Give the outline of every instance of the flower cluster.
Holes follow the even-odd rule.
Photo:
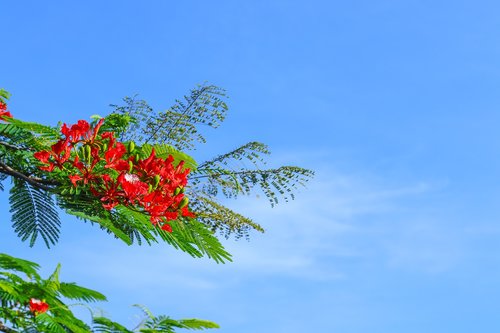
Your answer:
[[[40,299],[31,298],[29,302],[30,310],[32,312],[36,315],[47,312],[49,308],[49,305],[43,301],[39,300]]]
[[[7,104],[0,100],[0,119],[7,117],[12,118],[12,117],[11,113],[7,110]]]
[[[110,210],[119,205],[131,206],[139,209],[149,215],[151,222],[155,225],[159,224],[163,230],[172,231],[168,221],[177,219],[179,215],[187,217],[196,217],[188,208],[188,198],[184,196],[183,190],[187,183],[187,176],[191,170],[184,168],[184,160],[174,167],[174,158],[170,155],[165,159],[157,157],[154,148],[147,158],[141,159],[136,151],[134,142],[129,142],[127,146],[115,138],[113,132],[105,132],[100,135],[99,131],[105,119],[102,119],[93,126],[83,120],[69,127],[64,123],[61,129],[62,138],[52,146],[50,150],[35,152],[34,157],[44,164],[39,169],[50,172],[61,171],[66,173],[74,188],[81,189],[88,189],[89,193],[97,197],[105,209]]]

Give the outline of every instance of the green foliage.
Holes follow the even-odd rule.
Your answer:
[[[10,193],[10,201],[12,217],[13,227],[18,236],[24,241],[30,239],[30,246],[34,245],[37,238],[40,234],[48,248],[56,243],[59,237],[60,222],[54,202],[50,193],[36,188],[25,182],[16,179]]]
[[[220,327],[216,324],[209,321],[197,319],[185,319],[175,320],[165,316],[155,316],[144,306],[134,305],[143,311],[144,318],[136,328],[131,330],[120,324],[100,315],[93,314],[92,328],[73,315],[69,305],[65,304],[64,299],[80,301],[87,303],[99,301],[106,301],[106,297],[97,291],[80,286],[75,283],[61,282],[59,278],[61,268],[60,264],[48,278],[44,279],[38,274],[39,264],[0,253],[0,331],[15,332],[83,333],[96,332],[130,333],[141,332],[163,332],[174,333],[178,329],[184,329],[199,330]],[[44,313],[34,313],[30,311],[29,302],[33,297],[50,305],[48,311]],[[22,273],[25,277],[17,274]]]
[[[102,124],[101,131],[104,132],[114,132],[117,137],[121,136],[135,121],[129,114],[125,113],[121,114],[117,113],[113,113],[105,117],[106,121]],[[97,121],[102,118],[99,116],[93,116],[93,118]]]
[[[0,88],[0,101],[4,102],[5,104],[7,100],[10,99],[11,94],[7,91],[2,88]]]
[[[226,198],[235,198],[241,195],[248,195],[252,193],[263,194],[273,206],[279,202],[280,198],[287,202],[294,197],[294,191],[298,190],[298,186],[303,186],[315,173],[306,169],[294,166],[284,166],[277,168],[261,169],[265,162],[265,155],[269,155],[269,151],[266,145],[258,142],[250,142],[234,150],[216,157],[201,164],[192,174],[190,179],[191,183],[188,193],[193,199],[191,205],[199,215],[201,221],[222,233],[227,237],[234,233],[237,237],[248,236],[249,231],[253,229],[263,232],[264,230],[260,225],[220,204],[217,199],[221,195]]]
[[[294,198],[294,193],[313,176],[313,172],[296,166],[266,167],[265,160],[269,154],[267,146],[258,142],[251,142],[199,164],[190,156],[182,151],[196,148],[194,143],[204,143],[203,127],[217,128],[226,117],[225,91],[212,85],[203,85],[196,88],[166,111],[156,112],[144,101],[126,98],[124,106],[115,106],[115,111],[107,117],[100,131],[114,131],[124,143],[135,142],[135,152],[142,158],[148,157],[153,149],[158,157],[167,158],[171,154],[177,162],[184,161],[186,167],[191,169],[188,186],[184,189],[190,200],[190,206],[198,216],[197,221],[182,218],[171,223],[174,233],[169,234],[151,225],[149,217],[142,212],[118,207],[110,211],[103,209],[100,201],[89,192],[72,186],[65,171],[48,173],[40,170],[38,160],[33,159],[33,151],[48,150],[59,138],[59,132],[56,128],[13,119],[0,126],[0,150],[0,174],[15,177],[16,181],[11,193],[11,210],[14,214],[14,227],[19,236],[33,244],[40,234],[48,247],[56,243],[59,231],[59,224],[50,194],[54,194],[59,207],[82,220],[90,222],[128,244],[152,244],[160,241],[165,242],[195,257],[207,256],[218,262],[230,261],[230,256],[214,236],[213,232],[220,232],[225,236],[248,237],[251,230],[264,231],[261,225],[221,204],[221,199],[253,194],[265,196],[273,206],[281,201],[287,201]],[[95,123],[102,117],[93,115]],[[18,174],[9,170],[14,167]],[[46,201],[47,208],[40,202]]]
[[[165,111],[155,113],[151,107],[144,101],[137,101],[132,98],[124,98],[125,106],[115,106],[115,113],[130,115],[136,121],[121,138],[126,141],[135,141],[139,143],[162,144],[168,144],[180,150],[193,150],[195,142],[204,143],[205,139],[200,130],[201,126],[217,128],[224,119],[228,108],[223,99],[225,98],[225,91],[213,85],[202,85],[192,90],[190,94],[185,96],[183,100],[176,100],[176,103],[169,109]]]
[[[227,237],[232,234],[235,234],[237,238],[244,237],[242,236],[248,237],[249,232],[253,229],[264,233],[264,229],[258,224],[254,222],[249,218],[242,215],[220,204],[209,197],[207,197],[200,193],[192,196],[191,206],[193,210],[198,212],[197,219],[204,224],[210,227],[212,231],[219,231]]]
[[[169,317],[161,315],[159,316],[154,316],[151,311],[144,306],[135,304],[135,306],[142,310],[144,318],[138,326],[134,330],[129,330],[121,325],[107,318],[96,316],[93,319],[93,329],[95,332],[112,333],[159,333],[175,333],[175,329],[201,330],[215,328],[219,328],[219,325],[210,321],[198,319],[184,319],[176,320]]]
[[[93,320],[93,327],[92,327],[94,332],[113,333],[134,333],[125,327],[120,324],[109,319],[104,317],[94,317]]]
[[[24,273],[27,277],[32,278],[39,279],[39,275],[38,275],[37,271],[40,267],[39,265],[33,262],[18,258],[7,255],[2,253],[0,256],[0,268],[4,270],[15,271]]]
[[[122,206],[118,206],[116,212],[116,217],[129,222],[123,225],[128,225],[133,222],[137,228],[133,228],[140,232],[142,237],[148,242],[162,240],[173,246],[175,248],[183,251],[194,257],[200,258],[204,256],[212,259],[218,263],[223,263],[227,261],[231,261],[231,256],[224,248],[220,242],[205,225],[193,219],[186,219],[173,221],[169,222],[174,232],[170,233],[152,226],[147,216],[130,208]]]
[[[250,142],[228,153],[218,156],[211,160],[201,164],[191,177],[193,192],[206,193],[211,197],[215,197],[221,192],[226,198],[234,198],[241,194],[248,195],[256,187],[260,189],[268,199],[273,206],[278,203],[280,196],[286,201],[294,198],[293,190],[297,190],[299,185],[302,186],[314,175],[312,171],[298,167],[290,166],[283,166],[278,168],[264,169],[260,169],[260,164],[265,164],[263,156],[269,154],[268,148],[264,144],[257,142]],[[243,163],[245,160],[250,162],[256,169],[250,169]],[[202,184],[198,179],[206,179]]]
[[[0,323],[8,324],[13,328],[28,332],[90,332],[90,327],[73,315],[68,306],[62,301],[63,297],[70,300],[83,300],[90,302],[101,300],[106,300],[105,296],[96,291],[79,286],[73,283],[61,283],[59,280],[60,266],[46,279],[41,278],[38,273],[39,265],[35,263],[0,253]],[[31,298],[42,300],[49,305],[49,311],[45,313],[36,315],[29,310],[29,302]],[[27,277],[23,277],[15,273],[23,273]]]
[[[186,191],[191,199],[190,204],[197,214],[199,220],[213,231],[218,231],[228,238],[232,233],[238,237],[248,237],[251,230],[264,231],[263,227],[249,218],[237,213],[220,203],[220,197],[232,198],[253,193],[264,195],[273,207],[281,200],[288,201],[294,198],[294,192],[314,175],[312,171],[294,166],[284,166],[276,168],[262,168],[265,163],[265,157],[270,154],[267,146],[258,142],[250,142],[234,150],[216,157],[199,165],[195,168],[188,166],[192,169],[189,186]],[[125,106],[115,106],[115,113],[130,115],[136,122],[125,132],[123,138],[129,140],[167,144],[181,150],[194,148],[196,142],[204,143],[205,139],[201,133],[202,125],[214,128],[218,127],[224,119],[228,108],[224,101],[225,91],[211,85],[204,85],[193,89],[183,102],[178,101],[175,105],[165,112],[156,112],[145,101],[125,98]]]
[[[279,202],[294,199],[294,192],[313,176],[313,172],[296,166],[264,167],[269,150],[263,143],[251,142],[198,165],[194,159],[182,151],[195,149],[195,143],[206,143],[201,128],[217,128],[226,117],[225,91],[212,85],[203,85],[194,89],[182,100],[177,100],[171,108],[162,112],[156,112],[145,102],[125,97],[125,106],[115,106],[115,111],[107,117],[100,130],[113,132],[126,144],[136,147],[134,157],[148,158],[154,148],[157,156],[163,158],[172,155],[177,163],[184,160],[184,167],[191,169],[188,186],[177,190],[185,192],[190,199],[190,207],[196,214],[196,219],[184,217],[169,222],[173,232],[169,233],[153,225],[145,212],[131,207],[119,205],[110,210],[104,209],[100,200],[88,189],[72,186],[65,169],[50,173],[40,170],[40,164],[32,153],[49,150],[60,138],[59,128],[13,119],[3,119],[4,123],[0,123],[0,190],[4,190],[1,181],[10,176],[14,180],[9,199],[14,230],[23,241],[29,240],[32,247],[40,235],[48,248],[58,241],[60,224],[55,205],[84,221],[94,224],[127,244],[149,244],[164,242],[195,257],[208,257],[219,263],[231,261],[231,257],[214,234],[217,230],[227,237],[232,234],[248,237],[250,230],[264,231],[261,225],[223,205],[220,200],[255,193],[264,195],[273,206]],[[144,312],[144,318],[138,326],[131,330],[103,316],[93,315],[92,328],[74,316],[64,299],[87,303],[106,300],[105,296],[96,291],[59,280],[60,264],[46,280],[38,274],[39,266],[32,262],[0,254],[0,332],[21,332],[173,332],[177,329],[200,330],[220,327],[213,322],[197,319],[176,320],[166,316],[154,316],[146,307],[138,306]],[[33,297],[50,305],[49,311],[40,314],[31,312],[29,302]],[[0,88],[0,100],[5,102],[11,94]],[[102,117],[93,115],[94,125]]]

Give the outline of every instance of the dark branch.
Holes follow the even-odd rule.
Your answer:
[[[55,185],[59,185],[59,183],[57,182],[46,180],[36,177],[26,175],[20,172],[1,162],[0,163],[0,172],[8,175],[25,181],[31,185],[37,188],[47,191],[51,191]]]
[[[13,333],[17,333],[19,332],[15,330],[6,326],[1,322],[0,323],[0,332]]]
[[[0,141],[0,145],[1,145],[14,150],[20,150],[23,149],[19,147],[4,141]]]

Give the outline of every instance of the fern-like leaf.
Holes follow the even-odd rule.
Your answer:
[[[60,222],[52,196],[48,192],[35,188],[23,181],[15,180],[14,185],[11,190],[9,201],[10,201],[13,225],[14,230],[23,241],[30,239],[30,246],[34,245],[39,235],[42,237],[47,247],[55,244],[59,237]]]
[[[225,98],[225,91],[213,85],[202,85],[192,90],[190,94],[185,96],[183,100],[177,100],[175,104],[169,109],[163,112],[154,112],[152,108],[144,101],[136,101],[130,98],[125,99],[126,106],[115,106],[115,112],[122,113],[126,113],[136,120],[123,137],[123,140],[154,144],[158,143],[163,144],[168,144],[180,150],[190,150],[194,148],[194,142],[204,143],[206,138],[201,134],[199,127],[203,125],[214,128],[218,127],[225,117],[227,106],[223,99]]]
[[[36,263],[26,260],[13,257],[3,253],[0,253],[0,268],[7,270],[11,270],[25,273],[29,277],[39,277],[37,271],[40,266]]]
[[[256,223],[251,219],[240,214],[204,195],[194,195],[190,204],[190,205],[197,214],[197,220],[210,227],[213,232],[218,231],[227,238],[232,234],[237,238],[245,237],[248,238],[249,233],[252,229],[260,232],[264,232],[263,228],[260,224]]]
[[[118,206],[118,210],[121,214],[126,215],[135,220],[144,228],[147,228],[156,238],[161,239],[175,248],[187,253],[193,257],[200,258],[204,256],[211,258],[218,263],[223,263],[227,261],[231,261],[231,256],[224,248],[220,242],[205,225],[195,220],[175,220],[169,222],[173,231],[170,233],[152,225],[147,215],[124,206]]]
[[[120,324],[109,319],[104,317],[93,317],[92,321],[93,331],[93,332],[114,333],[134,333],[125,327]]]
[[[65,298],[88,302],[105,301],[107,300],[105,296],[97,291],[79,286],[74,283],[66,283],[62,282],[60,285],[59,291]]]

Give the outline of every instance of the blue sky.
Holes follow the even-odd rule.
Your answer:
[[[221,265],[193,258],[165,246],[129,247],[70,217],[64,216],[61,241],[55,249],[30,248],[15,237],[10,224],[6,193],[0,194],[4,223],[0,223],[0,251],[43,263],[46,274],[61,261],[63,278],[104,292],[111,302],[99,305],[115,319],[132,326],[137,320],[132,303],[146,304],[155,312],[178,317],[198,317],[214,320],[223,327],[218,332],[288,332],[494,332],[500,330],[500,204],[500,135],[497,127],[500,122],[500,38],[499,4],[495,1],[381,1],[142,1],[41,2],[4,0],[1,4],[2,51],[0,85],[13,93],[10,109],[17,118],[53,124],[60,120],[70,122],[111,111],[108,105],[136,92],[158,109],[165,109],[195,85],[207,81],[228,89],[230,112],[222,128],[207,134],[209,141],[193,154],[201,160],[254,140],[266,142],[272,151],[270,165],[295,164],[316,170],[316,178],[289,204],[270,209],[265,200],[251,197],[227,203],[267,227],[265,235],[254,233],[249,241],[223,241],[234,256],[234,263]]]

